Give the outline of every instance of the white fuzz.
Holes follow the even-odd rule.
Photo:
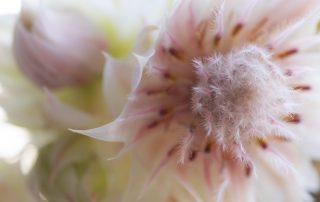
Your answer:
[[[290,102],[290,89],[285,85],[285,80],[277,65],[271,62],[269,53],[253,45],[240,48],[224,55],[218,53],[206,59],[199,59],[194,62],[198,79],[193,91],[192,100],[193,111],[200,116],[207,131],[208,135],[214,137],[215,141],[224,149],[238,150],[244,152],[242,147],[244,143],[248,143],[253,139],[263,139],[268,135],[286,135],[278,121],[278,119],[288,114],[290,110],[288,106]]]

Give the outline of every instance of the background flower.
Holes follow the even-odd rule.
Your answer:
[[[30,186],[34,194],[40,201],[45,199],[49,201],[59,201],[63,202],[76,201],[93,201],[97,202],[101,201],[120,201],[127,184],[128,172],[130,160],[126,158],[116,162],[107,161],[106,158],[114,153],[119,145],[113,145],[96,142],[83,137],[68,135],[52,143],[47,145],[39,150],[39,157],[36,164],[31,173],[29,179]]]
[[[23,4],[21,12],[15,27],[14,40],[14,47],[15,57],[22,71],[31,79],[41,87],[54,88],[59,88],[71,85],[80,85],[88,82],[100,73],[102,70],[104,59],[102,52],[106,50],[107,46],[98,28],[85,17],[77,13],[58,11],[44,7],[40,5],[35,5]]]
[[[60,200],[67,200],[65,193],[69,194],[73,197],[86,201],[93,193],[100,196],[94,199],[98,201],[120,201],[121,193],[126,187],[127,168],[130,160],[126,159],[110,164],[106,159],[117,145],[112,146],[90,140],[86,138],[71,135],[67,128],[88,128],[96,126],[110,120],[111,115],[107,108],[102,87],[102,75],[98,75],[95,79],[81,86],[65,87],[51,91],[42,89],[30,81],[17,67],[12,48],[14,26],[17,20],[17,16],[1,16],[0,23],[2,30],[0,44],[0,52],[4,59],[0,61],[0,81],[3,92],[1,92],[0,102],[6,113],[8,121],[29,131],[30,135],[30,141],[17,160],[19,165],[24,164],[23,156],[27,154],[29,147],[33,148],[32,160],[27,158],[27,170],[16,169],[18,173],[29,174],[28,178],[37,199]],[[92,1],[75,2],[63,1],[41,1],[43,8],[64,12],[79,13],[92,20],[94,24],[103,30],[103,37],[108,43],[108,51],[113,57],[126,56],[132,48],[146,51],[152,41],[147,32],[140,33],[143,26],[148,25],[150,21],[144,21],[144,16],[137,16],[137,11],[127,14],[128,8],[121,7],[129,5],[123,2],[115,7],[120,10],[124,9],[121,13],[113,10],[105,11],[109,6],[103,7]],[[132,17],[125,32],[119,30],[122,22],[114,22],[113,19],[122,19],[123,12]],[[61,146],[68,145],[69,141],[77,143],[69,145],[60,161],[52,162],[59,151],[64,150]],[[107,176],[104,183],[98,184],[94,189],[90,183],[99,181],[99,176]],[[62,167],[51,169],[46,166],[58,163],[63,163]],[[55,173],[51,184],[46,180],[53,172]],[[75,191],[67,189],[66,185],[76,185]],[[63,192],[64,189],[57,189],[56,185],[63,187],[68,191]],[[37,159],[34,167],[32,169],[33,159]],[[164,11],[164,7],[158,7],[160,12]],[[156,5],[168,6],[164,2]],[[79,166],[85,169],[81,174]],[[25,175],[20,179],[25,183]],[[134,44],[142,44],[138,47],[134,47]],[[121,97],[123,95],[119,95],[112,98]],[[118,4],[113,1],[109,4]],[[28,53],[22,53],[27,57]],[[43,23],[49,22],[44,19]],[[149,36],[144,38],[145,33]],[[150,27],[145,30],[154,29]],[[94,161],[90,158],[94,156]],[[68,180],[63,179],[67,176]]]

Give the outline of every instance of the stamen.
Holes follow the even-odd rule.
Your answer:
[[[211,143],[207,143],[205,148],[204,151],[206,153],[211,153],[211,149],[212,145]]]
[[[252,166],[248,164],[245,166],[245,172],[247,177],[251,177],[250,176],[252,173]]]
[[[277,58],[282,59],[286,58],[295,54],[298,53],[298,49],[297,48],[294,48],[290,49],[276,55]]]
[[[172,85],[170,85],[164,88],[163,87],[156,89],[158,88],[150,89],[142,89],[141,92],[138,93],[141,93],[143,94],[144,93],[149,96],[156,95],[164,93],[167,93],[170,89],[171,87],[172,89]]]
[[[205,21],[201,23],[198,28],[196,33],[195,34],[195,35],[197,39],[197,43],[200,48],[202,47],[205,36],[206,36],[207,30],[209,26],[209,25],[208,21]]]
[[[193,150],[190,155],[189,158],[190,161],[194,161],[196,159],[197,155],[197,151],[195,151]]]
[[[148,130],[149,129],[152,129],[156,127],[157,125],[158,127],[159,122],[155,120],[156,121],[154,121],[147,125]]]
[[[268,17],[265,17],[261,19],[253,28],[250,32],[249,39],[249,41],[254,41],[258,39],[258,38],[262,33],[261,31],[264,27],[268,23],[269,19]]]
[[[161,117],[167,115],[169,112],[169,110],[164,108],[159,110],[159,114]]]
[[[236,25],[233,30],[232,32],[232,36],[235,37],[242,29],[244,25],[243,23],[240,23],[236,24]]]
[[[316,35],[318,36],[312,36],[306,37],[300,40],[295,41],[290,45],[294,47],[299,47],[300,52],[301,50],[305,50],[312,47],[316,47],[319,46],[320,42],[320,36]]]
[[[251,0],[248,6],[244,11],[241,16],[239,21],[238,22],[235,26],[232,32],[232,36],[234,37],[241,31],[244,26],[244,24],[247,20],[251,14],[252,11],[258,1],[259,0]]]
[[[217,33],[214,38],[214,42],[213,43],[214,47],[217,47],[219,44],[222,38],[222,35],[219,33]]]
[[[265,140],[261,139],[258,139],[258,141],[259,145],[263,148],[261,149],[265,149],[264,150],[268,148],[268,144]]]
[[[310,91],[311,90],[311,86],[309,85],[297,85],[299,86],[295,86],[294,89],[294,90],[305,91]]]
[[[293,70],[291,69],[286,69],[285,71],[285,75],[288,76],[292,76],[293,74]]]
[[[301,122],[301,116],[299,114],[295,113],[292,113],[287,116],[283,118],[283,120],[289,123],[297,124]]]
[[[190,158],[190,154],[191,156],[190,149],[191,149],[194,138],[194,135],[192,130],[190,129],[191,130],[186,133],[188,134],[185,134],[181,143],[180,154],[181,152],[180,161],[183,164],[184,163],[187,156],[189,155],[189,160]]]
[[[168,50],[169,53],[178,60],[183,61],[184,60],[184,56],[181,51],[179,51],[176,49],[172,47],[171,46]]]

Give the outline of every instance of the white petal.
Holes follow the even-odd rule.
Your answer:
[[[301,169],[300,164],[307,164],[311,165],[310,162],[307,162],[305,157],[299,154],[299,149],[292,144],[288,143],[283,145],[283,142],[279,142],[279,144],[273,143],[269,146],[273,147],[281,153],[290,163],[294,164],[295,169],[299,172],[294,172],[294,173],[289,170],[279,169],[279,166],[275,166],[269,163],[273,157],[265,154],[269,151],[259,149],[254,152],[254,156],[256,168],[257,173],[255,177],[255,187],[257,195],[258,201],[262,202],[277,201],[282,201],[303,202],[309,201],[312,199],[308,191],[308,187],[303,181],[309,179],[305,177],[305,173],[306,169]],[[318,180],[317,178],[313,180]]]
[[[77,130],[71,129],[72,132],[78,133],[101,140],[105,141],[116,142],[122,142],[125,140],[122,136],[117,133],[116,132],[116,131],[118,128],[116,121],[111,123],[97,128],[86,130]]]
[[[154,39],[152,38],[152,34],[157,30],[159,29],[157,28],[159,27],[150,25],[143,28],[142,30],[138,35],[134,46],[133,51],[140,54],[150,54],[152,51]]]
[[[145,66],[147,59],[136,55],[136,57],[131,56],[127,59],[117,60],[108,55],[107,56],[107,62],[105,66],[103,86],[104,86],[104,94],[107,106],[110,110],[113,117],[116,118],[120,114],[124,107],[127,101],[130,92],[136,88],[141,79],[143,71],[143,67]]]
[[[296,111],[301,117],[301,122],[297,124],[288,124],[292,131],[297,134],[300,139],[301,146],[311,157],[316,159],[320,159],[320,149],[319,151],[320,143],[320,137],[319,135],[320,127],[319,123],[320,117],[318,110],[320,106],[320,79],[319,81],[320,74],[319,70],[310,71],[304,72],[294,78],[292,82],[294,84],[301,84],[310,85],[311,89],[308,91],[297,91],[295,94],[295,99],[298,105]]]

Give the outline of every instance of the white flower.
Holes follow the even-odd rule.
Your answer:
[[[30,190],[38,201],[46,200],[51,201],[67,202],[74,201],[84,202],[88,201],[105,202],[115,202],[120,201],[122,195],[126,187],[129,170],[129,159],[125,158],[117,162],[106,161],[105,158],[115,152],[119,145],[112,145],[92,140],[88,140],[88,138],[73,135],[69,135],[59,139],[43,147],[39,151],[39,156],[37,162],[28,177]]]
[[[132,184],[137,184],[124,200],[131,201],[139,196],[139,186],[142,191],[140,197],[147,202],[153,195],[152,189],[159,190],[161,196],[153,201],[241,202],[258,201],[273,201],[277,202],[292,201],[313,201],[309,193],[318,190],[318,177],[311,163],[310,157],[319,157],[319,142],[315,132],[318,127],[316,116],[318,108],[315,103],[320,101],[317,95],[319,72],[315,67],[320,64],[314,59],[320,55],[311,48],[320,41],[316,33],[315,21],[319,11],[319,2],[312,0],[307,1],[297,0],[289,2],[282,0],[265,1],[247,0],[242,1],[182,0],[162,28],[154,53],[146,62],[135,63],[127,68],[132,68],[137,65],[144,69],[141,75],[133,78],[141,79],[138,85],[133,85],[128,101],[119,116],[112,122],[99,128],[79,132],[105,141],[124,142],[124,147],[117,157],[129,151],[133,153],[137,165],[146,170],[147,179],[135,169]],[[162,183],[166,183],[166,188],[160,187]],[[305,110],[312,107],[313,112]]]

